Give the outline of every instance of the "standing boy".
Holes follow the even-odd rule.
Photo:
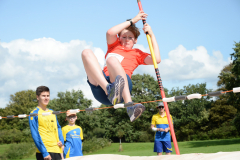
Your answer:
[[[117,103],[121,102],[123,97],[124,103],[132,102],[130,93],[132,89],[131,75],[136,68],[140,65],[152,65],[153,63],[151,55],[133,47],[137,43],[137,39],[140,34],[139,29],[134,25],[140,20],[146,20],[147,14],[141,11],[133,19],[126,21],[111,28],[107,31],[106,35],[108,50],[105,56],[106,64],[102,70],[95,55],[91,50],[87,49],[82,52],[82,58],[83,62],[88,78],[88,82],[91,88],[93,94],[96,99],[103,104],[108,105],[114,105]],[[156,39],[150,26],[146,22],[143,28],[145,34],[147,31],[150,36],[153,46],[154,51],[156,55],[156,60],[159,64],[161,60],[160,53]],[[127,108],[127,112],[130,118],[130,121],[133,121],[140,117],[143,112],[146,108],[141,104],[137,104]]]
[[[51,114],[47,116],[43,116],[42,114],[51,112],[50,113],[54,112],[52,110],[47,108],[47,106],[49,102],[50,96],[50,92],[48,87],[44,86],[39,86],[36,91],[37,98],[38,102],[38,106],[30,113],[35,113],[39,115],[32,117],[29,116],[29,124],[31,132],[31,134],[37,148],[36,159],[39,160],[58,160],[62,159],[61,155],[62,151],[62,145],[64,142],[62,134],[61,127],[58,122],[56,115]]]
[[[157,114],[153,115],[151,125],[151,127],[154,131],[154,128],[156,129],[155,131],[157,131],[155,135],[154,150],[154,152],[157,152],[157,155],[162,155],[162,152],[166,152],[166,155],[170,155],[172,151],[171,142],[171,137],[169,132],[170,130],[168,121],[164,107],[164,106],[163,102],[159,102],[157,107],[159,112]],[[172,121],[172,117],[170,114],[171,119]]]
[[[65,143],[65,147],[63,147],[63,152],[64,158],[68,158],[78,156],[83,156],[82,152],[82,148],[83,132],[81,127],[76,125],[75,124],[76,119],[77,121],[77,117],[76,113],[71,113],[67,112],[66,114],[67,116],[66,118],[69,124],[66,126],[62,128],[62,131]]]

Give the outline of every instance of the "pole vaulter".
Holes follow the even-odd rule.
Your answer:
[[[147,32],[146,35],[150,50],[154,66],[158,82],[162,98],[162,99],[165,98],[165,94],[161,79],[160,74],[156,60],[155,55],[152,44],[150,36]],[[170,116],[170,114],[167,102],[163,102],[167,117],[171,133],[172,138],[174,145],[175,150],[177,155],[181,155],[180,154],[176,138],[172,122]],[[137,0],[137,1],[139,8],[140,11],[143,11],[142,4],[141,5],[141,0]],[[146,22],[146,20],[142,20],[144,25]]]

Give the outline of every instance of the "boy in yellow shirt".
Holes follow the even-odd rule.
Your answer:
[[[82,148],[83,132],[81,127],[75,124],[77,117],[76,113],[70,113],[69,110],[66,114],[67,117],[66,118],[69,124],[62,128],[62,131],[64,139],[65,144],[64,142],[63,152],[64,158],[66,158],[78,156],[83,156],[82,152]]]
[[[62,134],[61,127],[58,122],[56,115],[52,114],[45,116],[41,115],[47,113],[52,113],[53,111],[52,110],[47,108],[50,98],[50,91],[48,87],[44,86],[39,86],[36,90],[37,99],[38,101],[38,106],[30,113],[37,114],[39,115],[33,117],[29,116],[29,127],[30,125],[31,134],[37,148],[36,159],[39,160],[58,160],[62,159],[61,155],[62,151],[61,147],[62,147],[63,142],[64,143]]]

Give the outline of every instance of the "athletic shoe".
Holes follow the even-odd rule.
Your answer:
[[[108,84],[107,86],[108,98],[110,102],[114,105],[121,102],[122,98],[122,94],[125,83],[123,77],[119,75],[118,75],[115,80],[116,81],[111,84]]]
[[[145,110],[145,106],[144,106],[141,104],[135,104],[135,105],[131,107],[127,107],[127,112],[129,116],[131,122],[132,122],[139,118]]]

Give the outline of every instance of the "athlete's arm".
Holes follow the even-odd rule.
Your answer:
[[[44,160],[52,160],[51,156],[49,155],[45,157],[44,156]]]
[[[160,52],[158,44],[155,36],[150,26],[150,24],[149,26],[146,22],[144,25],[143,31],[144,29],[145,34],[147,31],[148,33],[151,38],[152,45],[155,55],[157,64],[159,64],[161,61]],[[144,59],[144,63],[148,65],[152,65],[153,63],[151,55],[148,56]]]
[[[46,158],[50,158],[48,157],[49,155],[51,160],[51,157],[47,151],[47,150],[42,140],[38,130],[38,117],[30,117],[29,115],[29,123],[31,134],[35,144],[38,149],[42,154],[45,160],[45,156]]]
[[[107,42],[107,44],[111,44],[115,42],[117,39],[116,35],[126,28],[130,26],[132,24],[128,21],[126,21],[124,22],[119,24],[109,29],[106,34]],[[138,21],[142,19],[143,20],[145,20],[147,16],[147,14],[142,11],[140,11],[137,15],[137,16],[132,19],[132,23],[134,24],[138,22]]]

